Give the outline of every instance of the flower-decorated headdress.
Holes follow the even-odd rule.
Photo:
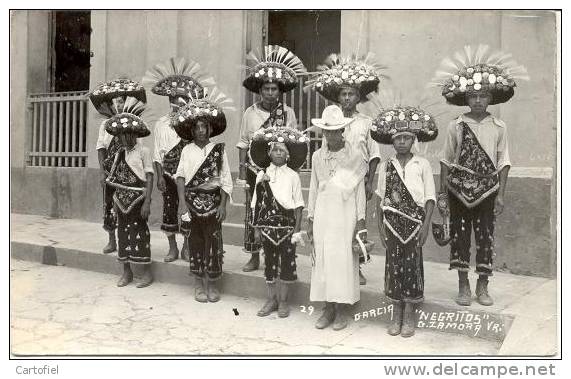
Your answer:
[[[276,45],[269,45],[264,47],[264,53],[262,57],[258,57],[255,53],[250,52],[247,57],[254,63],[253,66],[249,67],[247,76],[242,85],[251,92],[258,93],[264,83],[277,83],[282,92],[287,92],[295,88],[298,81],[297,76],[306,72],[306,68],[298,57],[292,52],[286,48]]]
[[[372,92],[376,91],[380,82],[381,78],[389,78],[379,72],[387,68],[374,61],[374,53],[369,53],[364,57],[359,58],[354,55],[347,57],[342,57],[337,54],[332,54],[328,56],[323,65],[316,67],[319,71],[316,76],[307,82],[306,88],[313,88],[324,97],[328,100],[338,103],[338,96],[342,87],[347,86],[358,89],[362,102],[367,100],[366,96]]]
[[[146,95],[145,90],[141,84],[135,81],[125,78],[119,78],[99,85],[92,91],[88,95],[93,105],[99,113],[107,117],[111,117],[113,114],[108,113],[112,103],[112,99],[118,97],[133,97],[143,102],[146,102]]]
[[[114,106],[109,107],[105,110],[113,114],[104,124],[105,128],[108,133],[114,136],[121,134],[135,134],[138,138],[145,137],[152,134],[141,117],[142,113],[146,110],[145,104],[134,97],[128,97],[120,110]]]
[[[289,152],[289,159],[287,162],[288,167],[294,170],[298,170],[303,164],[307,157],[309,139],[300,131],[296,129],[287,127],[276,127],[272,126],[267,128],[262,128],[255,132],[250,144],[249,153],[251,160],[254,164],[261,168],[267,168],[271,162],[269,155],[269,151],[272,144],[277,143],[284,143]]]
[[[179,136],[183,139],[189,141],[193,139],[192,134],[192,129],[196,122],[201,119],[207,121],[212,128],[211,138],[224,132],[226,125],[225,111],[233,110],[232,104],[232,100],[222,93],[216,88],[211,89],[213,90],[209,90],[207,95],[200,99],[192,99],[185,105],[181,107],[175,112],[170,115],[171,125]]]
[[[489,53],[489,45],[480,45],[475,49],[470,46],[465,46],[463,51],[457,52],[453,58],[446,58],[442,61],[441,66],[431,84],[440,87],[443,95],[448,103],[461,106],[467,105],[464,94],[472,92],[488,92],[492,94],[491,105],[507,102],[514,94],[514,89],[516,85],[516,80],[530,80],[525,67],[516,63],[508,53],[498,52]]]
[[[402,103],[400,99],[395,98],[391,91],[383,91],[381,95],[370,96],[370,100],[367,113],[369,113],[373,119],[370,132],[373,139],[378,142],[384,144],[392,144],[394,137],[400,134],[409,134],[415,136],[418,142],[429,142],[435,140],[438,135],[438,129],[436,123],[435,117],[420,106],[401,105]]]
[[[152,68],[147,71],[143,79],[143,85],[151,89],[152,93],[162,96],[167,96],[171,97],[180,96],[197,99],[204,97],[204,88],[214,86],[215,82],[213,78],[203,71],[199,63],[183,58],[171,58],[166,62],[157,64]]]

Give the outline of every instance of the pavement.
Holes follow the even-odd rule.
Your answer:
[[[228,295],[224,295],[218,303],[203,304],[194,301],[192,287],[165,283],[155,283],[150,287],[139,289],[132,285],[122,288],[116,287],[117,276],[60,266],[53,266],[13,259],[11,263],[11,353],[18,356],[38,355],[308,355],[495,355],[500,347],[500,343],[458,335],[419,330],[413,338],[392,337],[372,321],[352,323],[343,331],[319,330],[313,328],[320,312],[302,312],[300,307],[292,307],[290,318],[280,319],[275,313],[263,319],[255,315],[264,300]]]
[[[419,332],[435,333],[445,339],[449,337],[468,337],[477,345],[481,343],[499,343],[494,354],[550,356],[557,352],[557,281],[544,278],[516,275],[498,272],[491,278],[490,291],[496,302],[492,307],[484,307],[474,302],[471,307],[460,307],[453,302],[457,289],[456,275],[442,263],[425,262],[425,301],[418,311],[418,322]],[[106,235],[98,224],[79,220],[51,219],[43,216],[11,214],[11,257],[15,259],[85,270],[106,274],[118,275],[120,268],[114,255],[104,255],[100,252],[106,241]],[[381,292],[383,284],[384,258],[376,255],[370,264],[364,266],[363,271],[368,279],[367,285],[361,287],[361,301],[351,309],[357,330],[363,325],[372,325],[375,332],[367,331],[371,335],[384,336],[387,321],[391,318],[391,309]],[[225,295],[256,302],[250,313],[254,315],[266,293],[262,269],[252,273],[244,273],[240,270],[247,258],[238,246],[225,245],[224,276],[221,284]],[[153,285],[173,285],[188,288],[190,281],[187,263],[180,260],[169,264],[161,262],[168,249],[167,240],[160,231],[151,231],[151,240],[153,255],[153,269],[157,283]],[[320,308],[320,303],[308,303],[309,283],[311,267],[308,257],[300,254],[297,259],[299,279],[292,290],[291,303],[297,306]],[[470,273],[474,288],[476,277]],[[116,280],[112,279],[112,287]]]

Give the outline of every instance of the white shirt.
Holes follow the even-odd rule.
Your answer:
[[[353,115],[354,119],[345,129],[343,136],[348,143],[356,150],[360,151],[367,163],[376,158],[381,159],[380,149],[377,142],[371,138],[370,131],[372,124],[372,119],[358,113]],[[374,173],[370,173],[370,175],[374,175]]]
[[[428,160],[415,154],[406,164],[404,170],[396,157],[391,157],[388,161],[383,161],[380,166],[377,189],[375,193],[382,199],[384,198],[386,189],[386,176],[387,162],[392,162],[399,176],[404,182],[414,201],[420,206],[424,208],[427,201],[431,200],[436,201],[435,186],[432,169]]]
[[[106,120],[103,120],[99,128],[98,138],[96,144],[96,150],[103,149],[108,149],[109,146],[114,136],[108,133],[105,129],[105,124]]]
[[[182,151],[180,160],[175,177],[176,178],[181,177],[185,179],[185,184],[190,182],[206,158],[214,147],[216,143],[210,142],[203,148],[199,147],[193,142],[184,147]],[[220,175],[220,188],[230,196],[232,192],[233,184],[227,157],[225,150],[222,157],[222,163]]]
[[[263,109],[256,103],[246,109],[243,115],[240,130],[240,139],[236,146],[241,149],[249,149],[249,144],[254,134],[270,116],[270,112]],[[293,109],[283,103],[283,108],[286,114],[286,126],[292,128],[298,128],[296,117]]]
[[[164,155],[174,148],[180,141],[181,139],[175,131],[170,125],[169,117],[166,115],[160,118],[156,123],[154,129],[154,147],[153,162],[163,163]]]
[[[299,175],[285,164],[279,167],[271,163],[265,172],[270,178],[269,182],[268,182],[275,199],[280,205],[287,209],[295,209],[299,207],[304,207],[305,204],[302,196],[301,183]],[[254,191],[251,203],[251,207],[254,208],[257,200],[256,191]],[[260,171],[257,176],[256,183],[260,182],[264,174],[264,171]]]
[[[146,181],[146,173],[153,173],[153,169],[150,150],[142,144],[137,143],[132,150],[126,151],[125,156],[126,163],[141,180]]]
[[[507,128],[504,122],[492,115],[487,116],[482,121],[478,122],[464,115],[460,115],[457,119],[450,122],[447,129],[444,150],[444,157],[448,162],[457,163],[459,154],[459,148],[461,140],[461,129],[460,122],[465,122],[474,133],[480,144],[491,159],[497,170],[501,170],[505,166],[511,166],[509,155]]]

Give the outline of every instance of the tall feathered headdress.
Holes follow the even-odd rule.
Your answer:
[[[469,92],[490,92],[492,96],[491,105],[507,102],[513,96],[516,85],[516,80],[530,80],[525,67],[517,64],[510,54],[499,51],[491,52],[488,45],[481,44],[476,48],[465,46],[463,50],[458,52],[451,58],[446,58],[442,61],[440,69],[436,73],[430,85],[441,87],[442,93],[448,103],[461,106],[466,105],[465,94]]]
[[[192,127],[196,124],[197,120],[202,119],[206,120],[212,128],[211,138],[224,132],[227,124],[225,114],[227,112],[235,109],[233,106],[233,101],[215,87],[210,90],[207,90],[207,94],[202,98],[198,99],[191,98],[187,104],[181,107],[175,112],[170,115],[171,125],[179,136],[183,139],[188,140],[192,140]]]
[[[116,136],[120,134],[125,134],[130,133],[135,134],[137,138],[149,136],[151,133],[149,129],[141,117],[146,110],[146,104],[133,97],[128,97],[122,107],[105,105],[105,111],[112,115],[104,124],[106,131],[110,134]]]
[[[277,83],[283,93],[295,88],[298,80],[297,76],[307,71],[301,60],[292,52],[286,48],[276,45],[269,45],[264,47],[264,53],[261,57],[253,52],[248,52],[247,59],[254,63],[252,66],[248,67],[247,76],[243,83],[245,88],[257,94],[264,83]]]
[[[204,88],[215,86],[215,80],[202,69],[199,63],[183,58],[170,58],[168,61],[157,64],[146,72],[142,82],[145,87],[151,88],[152,93],[162,96],[167,96],[171,97],[178,96],[198,98],[204,97]]]
[[[100,84],[92,91],[88,95],[93,105],[100,114],[106,117],[110,117],[114,114],[108,113],[110,108],[112,105],[112,100],[117,97],[133,97],[143,102],[146,102],[146,95],[145,90],[141,84],[127,78],[119,78],[114,80]]]
[[[373,139],[378,142],[384,144],[392,144],[393,137],[399,134],[406,133],[415,136],[419,142],[429,142],[435,140],[438,135],[438,129],[435,116],[428,109],[433,110],[435,104],[430,104],[431,99],[427,98],[423,98],[416,102],[412,101],[404,102],[401,96],[397,96],[392,90],[384,90],[377,94],[370,94],[368,104],[360,108],[361,112],[369,116],[373,119],[370,132]]]
[[[306,90],[310,88],[314,89],[324,97],[329,100],[338,103],[338,95],[342,87],[347,86],[358,89],[361,97],[362,102],[367,100],[366,96],[370,93],[376,91],[382,78],[389,78],[380,72],[388,68],[375,61],[374,54],[369,52],[365,57],[358,57],[354,54],[347,57],[343,57],[338,54],[332,54],[327,57],[323,64],[317,67],[318,71],[313,78],[307,81]]]

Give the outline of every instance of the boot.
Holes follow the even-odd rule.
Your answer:
[[[347,327],[348,323],[347,318],[345,315],[344,308],[345,308],[345,304],[340,304],[336,303],[335,306],[335,317],[333,325],[333,330],[338,331],[343,329]]]
[[[393,317],[387,331],[389,335],[394,336],[399,335],[401,332],[402,323],[403,319],[403,305],[400,301],[393,303]]]
[[[324,309],[322,314],[318,320],[315,326],[318,329],[323,329],[330,325],[333,321],[335,318],[335,311],[334,304],[332,303],[327,302]]]
[[[367,281],[362,272],[360,268],[359,271],[359,279],[360,285],[366,285]]]
[[[144,271],[141,282],[140,282],[135,286],[138,288],[142,288],[150,286],[154,280],[152,274],[150,264],[146,264],[148,265],[144,265]]]
[[[259,253],[252,253],[250,259],[247,263],[242,269],[245,272],[249,272],[257,270],[259,267],[260,260],[259,257]]]
[[[490,306],[494,304],[493,299],[489,296],[488,291],[488,280],[487,276],[480,276],[478,280],[477,279],[477,284],[475,292],[477,299],[478,303],[485,306]]]
[[[280,285],[279,292],[278,315],[281,318],[285,318],[289,316],[290,312],[290,310],[287,302],[288,294],[289,287],[287,283],[281,282]]]
[[[168,236],[169,246],[169,251],[167,255],[164,259],[164,262],[169,263],[177,260],[179,256],[179,251],[176,243],[176,239],[174,234],[172,234]]]
[[[278,302],[276,294],[276,283],[267,283],[268,291],[268,298],[266,302],[263,306],[256,314],[260,317],[264,317],[269,315],[274,311],[278,310]]]
[[[403,322],[401,330],[401,336],[405,338],[412,337],[415,333],[416,320],[415,313],[415,304],[406,302],[404,307],[404,311]]]
[[[196,278],[195,285],[195,300],[199,302],[204,303],[208,302],[208,298],[205,289],[205,284],[202,278]]]
[[[115,251],[117,251],[117,245],[116,241],[115,232],[114,231],[107,233],[109,234],[109,238],[108,243],[103,249],[103,253],[105,254],[109,254]]]
[[[207,281],[207,300],[210,302],[218,302],[220,299],[220,293],[214,281]]]
[[[123,287],[127,285],[131,282],[133,281],[133,273],[130,267],[129,263],[125,263],[123,267],[123,273],[121,277],[117,283],[117,287]]]
[[[188,238],[184,237],[184,242],[183,247],[181,253],[181,259],[185,261],[185,262],[189,262],[189,251],[188,242]]]
[[[468,277],[466,272],[462,272],[458,271],[459,281],[459,290],[457,298],[455,299],[456,303],[463,306],[467,306],[471,305],[471,292]]]

